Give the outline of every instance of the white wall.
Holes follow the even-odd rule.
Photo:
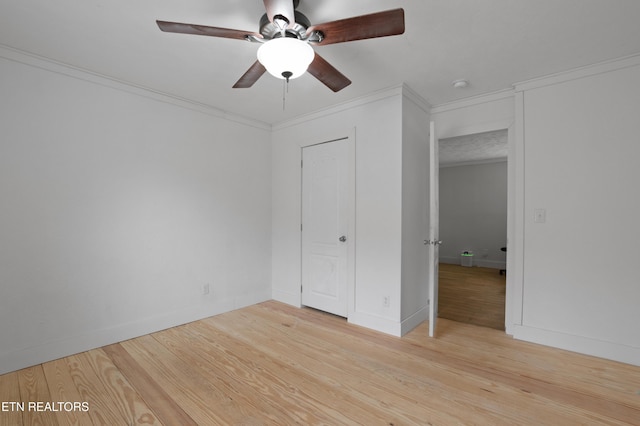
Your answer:
[[[510,145],[508,172],[508,262],[506,312],[506,331],[517,338],[630,363],[640,365],[640,336],[637,332],[640,312],[637,308],[640,288],[637,284],[634,253],[639,239],[637,221],[640,205],[634,198],[639,174],[636,161],[639,153],[637,117],[640,106],[640,57],[631,57],[515,85],[515,95],[505,92],[434,107],[432,113],[440,139],[509,127]],[[547,219],[545,224],[533,223],[533,209],[546,208]],[[515,117],[515,129],[510,128]]]
[[[300,147],[306,144],[352,135],[355,127],[355,178],[356,182],[355,219],[355,282],[349,309],[349,322],[397,335],[402,334],[402,253],[403,117],[403,87],[374,94],[369,97],[275,127],[272,134],[273,230],[273,268],[272,273],[273,299],[300,306]],[[389,297],[390,303],[386,308],[383,303],[385,297]]]
[[[522,326],[514,330],[517,337],[640,365],[640,308],[640,288],[637,269],[637,249],[640,239],[638,190],[640,150],[638,124],[640,109],[640,58],[636,57],[530,83],[519,86],[521,150],[524,154],[523,185],[524,203],[520,212],[523,221]],[[534,209],[546,209],[546,223],[534,223]]]
[[[427,319],[428,311],[427,303],[428,295],[428,268],[427,255],[428,247],[423,242],[428,236],[428,181],[429,177],[428,162],[429,120],[429,107],[413,96],[409,89],[405,88],[402,105],[402,267],[402,287],[401,317],[403,324],[403,334]]]
[[[352,134],[356,128],[357,277],[351,322],[399,335],[410,308],[403,287],[403,212],[403,181],[414,173],[403,169],[404,96],[402,89],[381,92],[359,103],[340,106],[299,121],[276,126],[271,135],[267,126],[201,108],[12,52],[0,50],[0,223],[0,373],[183,323],[270,298],[299,305],[300,277],[300,144],[309,139]],[[636,116],[640,108],[640,60],[633,59],[517,86],[518,143],[511,146],[509,167],[510,255],[514,266],[508,275],[507,328],[520,338],[640,365],[637,302],[640,298],[634,267],[640,208],[633,195],[639,178]],[[504,92],[432,108],[439,138],[507,128],[514,119],[513,94]],[[532,223],[533,208],[546,208],[547,223]],[[210,284],[211,294],[201,295],[203,284]],[[382,306],[383,297],[390,296],[391,307]]]
[[[51,63],[3,50],[0,56],[0,254],[0,374],[9,371],[219,313],[270,298],[271,201],[269,128],[234,122],[166,98]],[[201,294],[204,284],[210,285],[210,295]]]
[[[506,254],[499,249],[507,244],[507,161],[490,163],[447,167],[440,167],[440,239],[445,241],[440,247],[440,261],[444,263],[460,264],[460,254],[466,250],[474,254],[473,265],[492,268],[505,269],[506,263]]]

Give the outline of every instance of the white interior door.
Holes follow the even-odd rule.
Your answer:
[[[302,304],[311,307],[345,317],[348,313],[347,296],[347,267],[348,247],[352,242],[348,233],[348,141],[344,139],[311,146],[303,147],[302,180]]]
[[[429,230],[427,242],[429,246],[428,254],[429,274],[429,300],[430,304],[429,309],[429,337],[435,337],[435,333],[438,313],[438,284],[439,262],[439,246],[441,242],[439,239],[439,173],[438,142],[435,131],[435,123],[430,121],[429,142]]]

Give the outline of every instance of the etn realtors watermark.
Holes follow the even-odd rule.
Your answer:
[[[27,402],[21,401],[3,401],[1,404],[1,412],[26,412],[24,411],[32,412],[85,412],[89,411],[89,403],[87,402],[68,401],[62,402],[54,402],[32,401]]]

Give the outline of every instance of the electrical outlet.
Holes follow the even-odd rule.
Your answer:
[[[383,299],[383,306],[385,307],[389,307],[390,305],[390,298],[389,296],[385,296]]]
[[[208,295],[210,291],[210,286],[207,282],[206,284],[202,285],[202,294],[204,295]]]

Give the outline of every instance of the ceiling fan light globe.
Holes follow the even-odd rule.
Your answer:
[[[282,73],[291,73],[289,79],[297,78],[305,73],[315,56],[313,49],[307,42],[294,38],[281,37],[268,41],[260,46],[257,53],[257,58],[270,74],[281,79],[285,79],[287,74]]]

